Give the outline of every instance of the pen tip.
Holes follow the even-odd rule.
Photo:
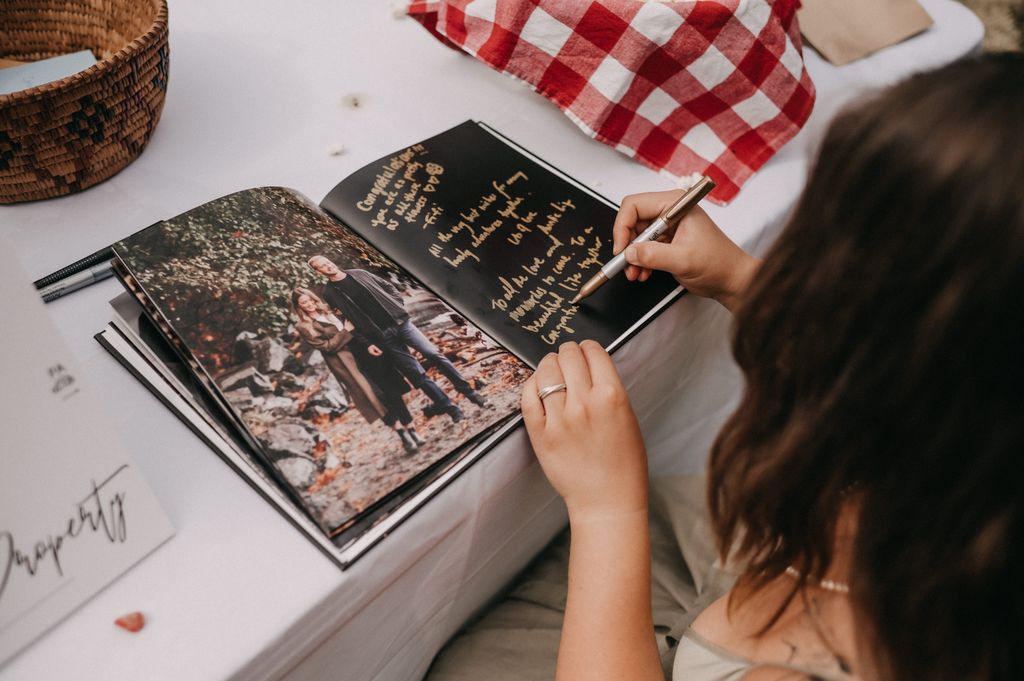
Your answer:
[[[577,305],[582,296],[578,294],[570,301],[570,304],[575,305]]]

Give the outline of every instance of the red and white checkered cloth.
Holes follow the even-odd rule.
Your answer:
[[[447,44],[471,54],[497,70],[522,80],[558,105],[584,132],[684,184],[693,173],[707,174],[718,183],[710,198],[725,203],[735,196],[744,182],[796,133],[806,121],[814,103],[814,88],[803,62],[801,38],[795,17],[798,0],[690,0],[674,2],[623,0],[411,0],[405,10]]]

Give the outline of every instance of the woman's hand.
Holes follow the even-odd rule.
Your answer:
[[[627,245],[668,206],[682,194],[681,190],[633,194],[623,200],[613,226],[613,252],[617,254],[624,249],[627,263],[626,277],[632,281],[646,281],[653,270],[661,270],[671,273],[679,283],[695,294],[716,299],[731,311],[735,311],[750,281],[760,264],[759,260],[747,254],[726,236],[699,206],[695,206],[684,216],[675,229],[665,233],[670,242],[651,242],[631,246]]]
[[[374,357],[379,357],[383,355],[383,350],[378,347],[378,346],[374,344],[370,344],[367,349],[369,354]]]
[[[663,679],[651,610],[651,557],[647,509],[647,459],[637,421],[611,359],[597,342],[564,343],[557,354],[547,354],[523,388],[522,408],[527,430],[546,476],[566,502],[572,527],[566,605],[555,676],[558,681],[599,681],[621,679],[652,681]],[[541,388],[565,383],[566,391],[552,393],[541,401],[537,393]]]
[[[600,345],[592,340],[581,343],[566,343],[542,360],[533,376],[523,384],[522,411],[529,436],[545,474],[566,503],[573,522],[639,512],[647,513],[647,464],[645,448],[636,418],[612,360]],[[566,391],[553,393],[540,401],[538,393],[543,387],[566,383]]]
[[[354,324],[348,319],[344,319],[342,323],[345,330],[351,332],[355,330]]]

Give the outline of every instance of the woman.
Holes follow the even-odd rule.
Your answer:
[[[398,434],[407,453],[412,453],[425,443],[412,424],[412,416],[404,402],[403,395],[410,391],[410,387],[401,374],[382,357],[371,355],[367,347],[356,340],[351,323],[338,318],[321,298],[308,288],[296,287],[291,296],[292,311],[297,319],[296,329],[309,345],[321,351],[332,374],[346,388],[356,408],[369,424],[380,419]]]
[[[670,669],[679,681],[787,679],[1024,679],[1024,501],[1018,468],[1024,444],[1021,386],[1024,382],[1024,196],[1020,185],[1024,176],[1024,57],[985,57],[915,77],[839,116],[829,131],[796,212],[762,264],[735,246],[700,209],[690,213],[668,242],[626,247],[631,280],[646,280],[651,268],[667,270],[694,294],[716,298],[736,314],[734,353],[747,381],[741,402],[713,445],[706,488],[711,534],[719,559],[738,572],[733,587],[728,571],[692,560],[701,541],[691,513],[681,531],[686,588],[656,590],[661,610],[667,597],[686,615]],[[571,533],[567,585],[555,676],[558,680],[663,679],[651,602],[651,542],[648,534],[649,492],[643,440],[614,365],[599,346],[565,344],[541,362],[521,398],[526,425],[541,465],[568,507]],[[459,662],[480,659],[508,625],[489,615],[467,632],[475,647],[456,640],[436,663],[434,678],[459,678]],[[677,195],[668,192],[628,196],[613,227],[616,251]],[[514,670],[506,656],[502,673],[481,672],[486,678],[551,678],[550,666],[534,676]],[[548,555],[531,574],[551,573],[558,561]],[[539,396],[543,388],[562,384],[566,389]],[[534,582],[528,586],[534,605],[541,591]],[[667,568],[655,557],[655,574]],[[548,612],[562,606],[550,598]]]

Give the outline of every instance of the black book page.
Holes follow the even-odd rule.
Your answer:
[[[368,165],[337,184],[320,206],[385,253],[519,357],[533,366],[564,341],[592,339],[609,348],[677,289],[674,279],[658,272],[646,284],[630,283],[620,274],[577,307],[569,303],[580,287],[612,257],[611,230],[617,210],[600,198],[511,146],[472,120]]]

